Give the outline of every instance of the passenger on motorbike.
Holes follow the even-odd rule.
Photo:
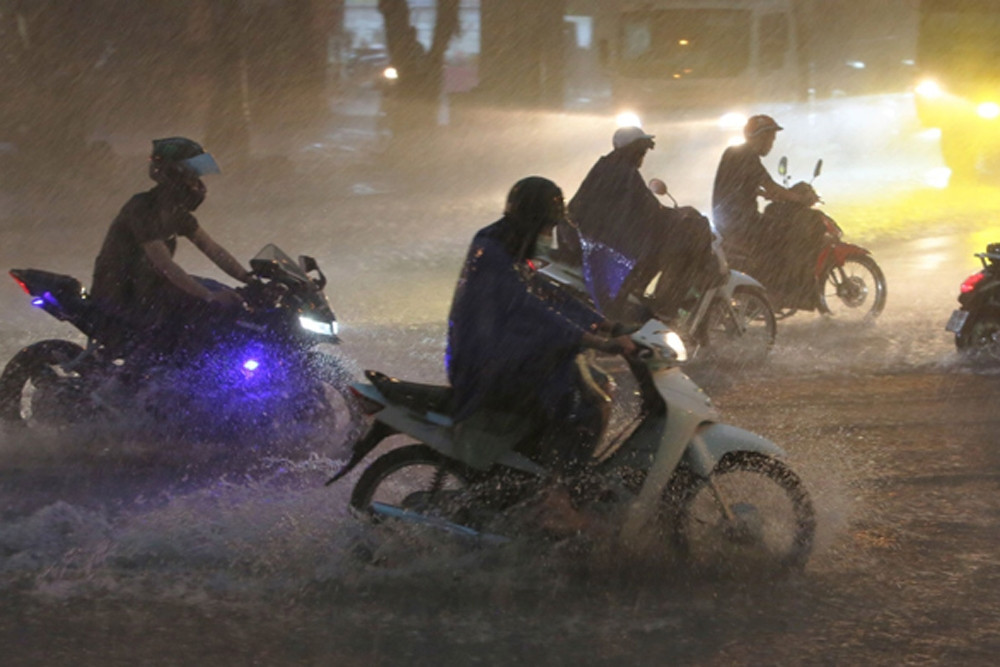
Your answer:
[[[576,243],[571,225],[579,231],[580,261],[593,298],[603,313],[614,319],[630,319],[625,309],[627,296],[633,294],[641,296],[654,277],[662,271],[653,307],[660,316],[669,317],[677,310],[691,287],[699,287],[707,276],[712,236],[707,220],[692,208],[665,208],[648,187],[639,171],[647,152],[654,148],[654,137],[636,126],[617,129],[612,138],[613,151],[599,159],[584,179],[568,207],[570,223],[560,229],[558,239],[560,247],[566,242],[573,248]]]
[[[540,451],[535,452],[555,466],[572,465],[584,458],[600,433],[603,420],[602,401],[587,388],[576,356],[586,347],[613,353],[629,354],[636,348],[628,336],[609,337],[610,324],[592,309],[537,277],[531,260],[550,243],[554,227],[565,216],[562,192],[552,181],[534,175],[517,182],[509,192],[503,217],[475,234],[459,279],[450,310],[446,367],[455,394],[454,419],[459,426],[482,410],[519,415],[540,425]]]
[[[173,260],[177,236],[185,236],[223,271],[240,282],[250,281],[251,274],[204,230],[192,214],[205,199],[206,189],[201,176],[220,171],[214,159],[197,143],[182,136],[154,140],[148,174],[157,185],[148,191],[134,195],[124,206],[111,224],[95,262],[91,294],[107,316],[97,337],[104,345],[115,348],[141,337],[143,346],[157,352],[169,352],[176,346],[186,325],[203,322],[242,305],[242,298],[233,290],[193,278]]]
[[[810,282],[809,272],[825,232],[825,227],[819,215],[808,209],[819,200],[810,185],[802,183],[787,189],[772,180],[760,158],[769,154],[774,144],[777,132],[784,129],[768,115],[755,115],[748,120],[743,131],[745,143],[727,148],[722,155],[715,177],[713,191],[713,215],[715,224],[722,236],[726,247],[744,252],[756,260],[780,267],[775,273],[776,281],[757,276],[770,289],[777,289],[782,292],[792,292],[796,287]],[[758,210],[758,196],[771,201],[797,204],[779,216],[763,215]]]

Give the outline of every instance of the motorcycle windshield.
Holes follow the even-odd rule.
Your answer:
[[[299,264],[274,244],[267,244],[251,261],[251,266],[260,273],[263,267],[267,267],[264,273],[279,273],[287,277],[292,277],[303,282],[309,282],[308,276]]]

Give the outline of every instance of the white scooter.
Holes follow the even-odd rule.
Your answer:
[[[721,237],[713,233],[712,251],[718,278],[711,286],[703,291],[689,310],[680,310],[678,318],[671,318],[671,325],[682,337],[692,356],[709,356],[712,360],[730,365],[743,366],[764,361],[773,345],[776,334],[776,318],[765,288],[754,278],[744,273],[730,269],[723,250]],[[539,272],[585,301],[591,301],[581,266],[570,266],[549,256],[538,258]],[[655,288],[656,277],[646,288],[643,296],[629,295],[629,300],[634,306],[653,308],[653,316],[660,317],[650,296]],[[670,197],[677,209],[677,203],[669,193],[665,183],[659,179],[652,179],[648,185],[655,194]]]
[[[602,516],[613,528],[622,547],[643,551],[661,544],[704,565],[729,567],[746,562],[783,569],[804,567],[812,549],[816,522],[811,500],[799,477],[781,460],[786,454],[773,442],[745,430],[718,422],[719,414],[705,394],[679,367],[688,357],[681,338],[661,322],[652,319],[631,336],[640,352],[630,365],[638,383],[642,404],[638,416],[615,434],[606,434],[592,454],[590,471],[576,501],[583,511]],[[375,519],[394,518],[492,542],[503,542],[508,510],[525,502],[550,482],[552,472],[528,455],[539,434],[524,417],[483,411],[456,426],[449,415],[451,388],[403,382],[374,371],[366,371],[367,381],[352,386],[364,411],[375,417],[370,433],[355,444],[352,458],[327,484],[344,477],[387,437],[403,433],[418,442],[391,450],[371,462],[357,481],[349,501],[354,509]]]

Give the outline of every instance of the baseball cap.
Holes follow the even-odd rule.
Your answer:
[[[771,116],[760,114],[749,118],[744,128],[744,136],[748,139],[759,134],[770,131],[776,132],[783,129]]]
[[[634,126],[620,128],[613,134],[613,147],[616,149],[621,148],[639,140],[652,140],[655,136],[645,133],[641,128]]]

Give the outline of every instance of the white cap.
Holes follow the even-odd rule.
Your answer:
[[[619,128],[613,135],[613,147],[616,149],[621,148],[639,140],[646,139],[653,139],[654,135],[647,134],[639,127],[631,126]]]

